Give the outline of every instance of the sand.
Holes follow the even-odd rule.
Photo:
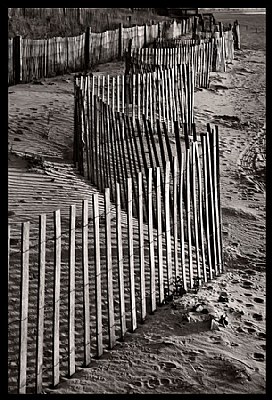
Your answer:
[[[55,389],[46,389],[49,394],[102,393],[153,393],[265,394],[266,328],[265,230],[265,83],[265,51],[245,49],[237,52],[233,65],[228,65],[226,73],[212,73],[210,89],[198,90],[195,95],[195,110],[197,130],[202,131],[208,122],[219,125],[220,144],[221,192],[225,273],[193,293],[188,293],[161,307],[132,333],[128,333],[124,342],[119,342],[114,350],[108,351],[98,360],[93,359],[89,368],[80,368],[72,378],[63,380]],[[38,215],[70,201],[69,192],[61,192],[56,181],[55,195],[49,194],[39,201],[34,201],[38,190],[47,178],[51,180],[50,169],[59,168],[58,173],[64,176],[71,170],[71,150],[73,126],[73,75],[42,80],[42,85],[27,84],[9,87],[9,145],[14,153],[9,155],[9,207],[11,222],[19,222],[31,218],[37,220]],[[44,177],[32,168],[33,192],[25,191],[25,185],[19,185],[20,180],[24,178],[22,156],[25,152],[44,157],[49,173]],[[115,73],[122,70],[123,64],[119,62],[99,66],[99,73]],[[81,180],[81,192],[76,194],[78,201],[84,194],[94,191]]]

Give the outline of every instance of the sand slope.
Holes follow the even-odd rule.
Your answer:
[[[187,294],[162,307],[132,334],[128,333],[125,342],[118,344],[114,350],[105,353],[100,360],[93,360],[89,368],[80,369],[72,378],[61,383],[56,389],[46,391],[53,394],[91,393],[265,393],[265,356],[266,344],[265,324],[266,320],[265,265],[265,174],[261,160],[256,163],[257,146],[255,151],[252,143],[258,143],[260,151],[264,150],[265,93],[264,52],[245,50],[237,53],[235,63],[224,73],[214,73],[210,90],[198,90],[195,96],[197,130],[201,131],[208,122],[219,125],[221,157],[221,198],[223,217],[223,235],[226,273],[204,286],[194,293]],[[63,179],[72,176],[76,186],[81,181],[71,164],[73,121],[73,84],[72,75],[44,80],[42,85],[19,85],[9,89],[9,143],[16,155],[10,155],[9,168],[9,206],[11,222],[19,222],[24,219],[35,218],[42,212],[48,212],[64,202],[71,203],[70,194],[74,193],[77,200],[90,195],[92,189],[84,182],[78,187],[79,193],[62,191]],[[48,174],[38,174],[34,165],[28,174],[33,190],[26,190],[27,180],[22,172],[27,166],[21,156],[25,152],[44,157]],[[118,63],[99,67],[100,73],[121,70],[122,65]],[[211,318],[219,319],[225,312],[228,322],[226,326],[215,323],[215,329],[211,329]],[[218,301],[223,291],[227,294],[227,302]],[[55,192],[46,192],[46,181]],[[58,181],[59,170],[62,178]]]

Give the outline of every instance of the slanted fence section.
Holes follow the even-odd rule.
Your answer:
[[[200,185],[205,189],[206,203],[206,211],[201,214],[207,218],[206,227],[207,233],[216,231],[216,223],[220,225],[219,220],[219,206],[214,204],[219,195],[207,195],[218,187],[211,179],[216,179],[213,172],[217,158],[218,145],[211,130],[209,126],[209,134],[203,136],[201,147],[202,151],[201,156],[198,155],[198,148],[191,147],[190,151],[191,142],[198,142],[194,124],[192,124],[192,136],[189,136],[188,124],[180,124],[174,120],[174,135],[170,134],[165,122],[161,123],[157,118],[154,124],[143,115],[142,125],[136,116],[135,120],[122,112],[114,111],[111,106],[95,95],[88,98],[85,93],[87,87],[82,83],[89,78],[81,76],[81,88],[77,77],[75,82],[76,104],[75,135],[74,161],[81,174],[88,178],[100,191],[110,188],[110,197],[113,202],[116,197],[117,186],[121,189],[120,205],[126,210],[129,195],[126,180],[132,178],[132,190],[133,194],[132,209],[133,214],[137,219],[139,215],[139,207],[137,203],[138,173],[142,171],[143,177],[142,194],[145,200],[143,209],[144,221],[149,221],[148,190],[149,168],[155,169],[159,167],[165,169],[168,164],[173,176],[181,173],[182,153],[186,150],[187,163],[192,152],[192,157],[197,160],[196,164],[192,161],[192,169],[198,173]],[[169,187],[169,194],[165,197],[165,192],[161,197],[168,199],[171,218],[175,218],[176,203],[180,202],[180,194],[174,182],[178,182],[177,177],[167,186],[163,177],[162,180],[164,187]],[[184,208],[189,213],[188,203],[193,200],[200,189],[198,185],[193,183],[192,175],[186,175],[188,191],[183,194],[187,199]],[[192,227],[187,225],[187,238],[189,238],[189,249],[192,244],[199,246],[196,234],[191,234]],[[209,264],[219,251],[213,246],[209,252]],[[162,225],[166,227],[168,218],[165,210],[162,214]],[[153,215],[152,223],[154,227],[158,227],[157,216]],[[176,237],[180,237],[180,230],[177,230]],[[178,159],[177,166],[174,161],[175,157]],[[203,168],[203,178],[199,177]],[[200,157],[203,162],[202,168],[200,164]],[[188,173],[190,167],[186,163]],[[190,192],[190,184],[194,185]],[[155,200],[152,208],[155,209]],[[195,221],[200,221],[195,216]]]
[[[75,87],[78,92],[78,96],[82,96],[82,102],[85,111],[84,120],[86,125],[91,124],[90,113],[95,112],[96,109],[92,106],[98,99],[112,108],[113,112],[117,111],[133,118],[137,118],[142,126],[143,124],[143,115],[149,120],[152,128],[156,125],[156,119],[165,123],[170,133],[174,134],[174,121],[179,120],[181,124],[186,123],[190,133],[194,117],[193,111],[194,105],[194,71],[189,65],[181,64],[173,67],[162,70],[158,69],[154,72],[141,74],[109,76],[78,75],[75,79]]]
[[[35,80],[69,72],[74,72],[91,68],[95,64],[106,62],[122,58],[124,49],[128,46],[129,41],[132,39],[133,43],[133,47],[139,47],[146,46],[159,37],[169,36],[168,32],[172,30],[172,25],[175,25],[175,20],[172,24],[162,23],[124,28],[120,23],[118,29],[97,33],[93,32],[90,26],[81,35],[73,37],[56,37],[42,40],[24,39],[20,36],[17,36],[12,39],[8,39],[8,71],[8,84],[26,83]]]
[[[164,48],[166,55],[158,59],[160,64],[169,65],[173,59],[170,54],[177,49],[182,52],[183,58],[193,50],[195,54],[192,59],[196,62],[195,70],[199,72],[201,69],[201,65],[209,65],[209,71],[226,71],[226,64],[233,62],[234,54],[235,38],[234,31],[230,28],[225,28],[225,30],[205,31],[201,31],[197,37],[190,40],[182,38],[174,39],[158,38],[154,44],[155,50],[158,54],[160,48]],[[202,56],[200,52],[204,50],[204,55]],[[206,63],[205,59],[211,60],[207,63]],[[150,62],[154,62],[152,57]]]
[[[50,385],[55,386],[63,377],[73,375],[77,368],[88,365],[93,357],[100,357],[105,350],[114,347],[117,339],[125,337],[127,330],[132,331],[172,295],[196,288],[203,283],[219,275],[223,271],[218,156],[218,130],[209,128],[200,136],[195,133],[193,139],[184,150],[177,146],[177,155],[160,166],[149,161],[146,169],[138,165],[135,176],[128,167],[124,178],[125,190],[116,174],[116,184],[101,187],[101,194],[95,193],[90,200],[84,199],[81,203],[41,216],[38,226],[29,222],[11,225],[9,235],[9,263],[13,266],[9,270],[9,325],[8,359],[9,363],[9,393],[39,393]],[[102,157],[102,169],[93,171],[99,177],[108,171],[106,154],[101,147],[96,154]],[[124,153],[129,147],[129,141],[123,139]],[[104,136],[104,146],[109,144],[105,129]],[[121,166],[118,159],[116,168]]]
[[[179,44],[175,46],[166,48],[163,41],[158,41],[154,44],[154,48],[147,48],[128,50],[125,55],[126,59],[127,69],[132,73],[148,72],[155,71],[159,69],[166,69],[184,63],[190,65],[190,68],[194,70],[194,81],[195,87],[209,87],[209,79],[212,68],[213,54],[215,44],[215,40],[183,40],[182,42],[178,41]]]

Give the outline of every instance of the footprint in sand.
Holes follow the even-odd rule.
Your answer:
[[[241,287],[246,288],[251,288],[253,285],[253,283],[249,281],[245,280],[246,281],[242,281]]]
[[[161,383],[159,378],[153,378],[149,380],[149,384],[157,386],[159,386]]]
[[[260,298],[257,297],[252,300],[255,301],[257,303],[264,303],[264,300]]]
[[[262,314],[259,314],[255,313],[254,315],[253,313],[253,318],[257,321],[262,321],[263,319],[263,318]]]
[[[147,380],[142,381],[144,382],[137,381],[132,384],[135,385],[139,387],[145,386],[149,388],[149,389],[153,389],[156,386],[170,386],[172,383],[171,379],[167,378],[151,378]]]
[[[253,358],[257,361],[264,361],[264,355],[263,353],[259,353],[255,352],[253,355]]]
[[[173,363],[171,362],[160,362],[159,365],[162,369],[173,369],[178,367]]]
[[[172,384],[172,383],[171,379],[167,378],[162,378],[161,380],[160,378],[161,385],[163,385],[168,386]]]
[[[250,275],[256,275],[256,271],[249,269],[244,271],[246,272],[245,273],[249,274]]]
[[[248,333],[249,333],[251,334],[256,333],[256,329],[254,328],[248,328]]]
[[[143,386],[143,382],[139,381],[134,381],[133,384],[134,386],[141,387]]]
[[[266,339],[266,333],[262,332],[258,332],[257,335],[260,339]]]

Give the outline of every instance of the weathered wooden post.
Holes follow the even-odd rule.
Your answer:
[[[22,81],[22,37],[20,36],[15,36],[13,39],[13,61],[14,81],[16,85]]]
[[[125,54],[125,100],[127,108],[129,103],[130,105],[132,102],[132,95],[130,85],[130,80],[131,60],[131,53],[132,43],[132,39],[129,40],[128,48]]]
[[[220,37],[223,37],[223,23],[221,22],[219,22],[219,27]]]
[[[197,35],[198,18],[197,16],[196,16],[194,16],[193,25],[192,39],[195,39]]]
[[[123,25],[121,22],[119,25],[119,32],[118,49],[118,56],[119,60],[121,60],[123,55]]]
[[[90,36],[91,28],[89,27],[87,27],[85,34],[84,54],[84,62],[85,71],[86,73],[89,68],[90,60]]]
[[[146,47],[147,45],[147,24],[144,24],[144,46],[142,47]]]
[[[234,49],[240,50],[240,27],[238,22],[237,20],[234,22],[233,29],[234,45]]]
[[[81,11],[82,9],[81,8],[77,8],[77,20],[79,25],[83,24],[82,23],[82,16]]]

